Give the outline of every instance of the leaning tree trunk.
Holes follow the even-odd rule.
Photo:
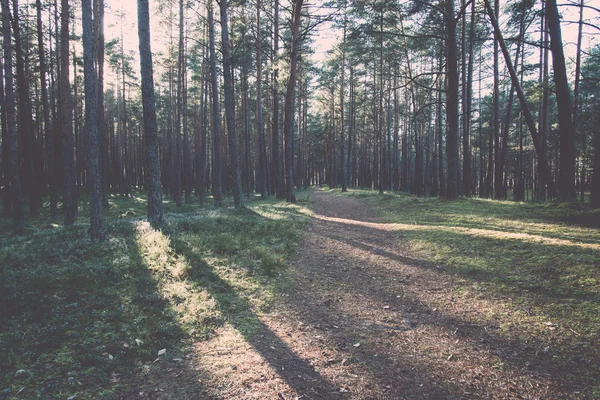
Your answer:
[[[7,147],[7,163],[8,169],[7,174],[12,206],[12,218],[13,232],[19,233],[23,230],[24,226],[22,207],[22,196],[19,172],[19,166],[18,143],[14,89],[12,52],[10,18],[10,12],[8,0],[2,0],[2,14],[4,61],[5,97],[7,134],[5,136],[6,142],[2,145]]]
[[[157,127],[153,76],[152,55],[150,41],[149,0],[138,0],[138,26],[140,61],[143,111],[144,130],[146,150],[146,176],[145,181],[148,194],[148,208],[147,213],[149,222],[162,222],[163,218],[163,212],[160,165]]]
[[[96,78],[94,64],[92,17],[92,7],[91,0],[82,0],[83,57],[84,59],[84,80],[85,102],[85,123],[87,131],[88,160],[87,169],[87,182],[89,191],[90,211],[90,233],[92,240],[105,240],[105,235],[102,202],[102,197],[100,163],[100,151],[96,105],[97,100],[96,85]]]
[[[543,149],[542,145],[533,117],[530,110],[521,85],[513,65],[497,21],[488,0],[484,0],[487,12],[491,20],[494,29],[494,33],[497,38],[505,60],[506,65],[520,102],[522,112],[533,140],[534,145],[538,159],[538,167],[540,176],[543,182],[547,182],[548,186],[548,194],[553,198],[555,194],[555,189],[551,179],[551,172],[548,163],[547,157]]]

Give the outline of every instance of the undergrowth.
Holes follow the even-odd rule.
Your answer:
[[[30,221],[25,235],[15,237],[10,234],[8,221],[2,220],[0,230],[0,398],[78,398],[109,399],[127,388],[132,379],[149,371],[158,362],[167,362],[180,356],[187,343],[212,336],[214,330],[225,323],[244,324],[247,313],[258,314],[269,307],[286,272],[287,260],[298,242],[301,230],[309,212],[307,208],[274,201],[248,201],[246,210],[218,209],[195,202],[178,209],[166,201],[166,223],[152,227],[145,219],[145,196],[136,193],[133,198],[111,197],[111,207],[107,212],[108,240],[102,244],[91,243],[88,238],[85,202],[80,208],[79,222],[69,228],[43,222],[43,217]]]

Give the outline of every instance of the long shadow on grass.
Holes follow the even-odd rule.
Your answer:
[[[197,376],[169,360],[184,350],[178,345],[185,334],[174,319],[172,306],[161,296],[157,281],[150,272],[137,244],[134,221],[123,221],[108,225],[110,241],[100,244],[87,241],[87,226],[77,225],[71,228],[54,228],[46,234],[38,232],[25,243],[13,247],[7,242],[6,250],[0,252],[0,328],[0,382],[1,398],[8,398],[20,391],[18,398],[65,398],[72,396],[91,398],[112,398],[117,391],[117,398],[134,399],[143,391],[160,389],[153,398],[188,398],[201,396],[209,398],[198,384],[185,389],[168,385],[169,377],[180,372],[188,382],[197,382]],[[153,363],[161,348],[169,348],[169,357]],[[25,379],[13,379],[18,368],[27,371]],[[145,374],[143,365],[150,366]]]
[[[583,206],[579,209],[559,208],[553,205],[526,204],[505,201],[501,202],[475,198],[462,198],[450,201],[443,201],[433,198],[414,198],[407,195],[386,194],[378,197],[377,205],[395,213],[400,208],[401,214],[406,216],[408,222],[416,219],[419,224],[429,226],[441,225],[468,228],[481,228],[501,232],[510,232],[519,233],[523,231],[519,227],[497,226],[488,219],[507,220],[531,224],[536,223],[547,225],[554,225],[557,232],[529,227],[527,233],[544,237],[568,240],[584,243],[599,244],[600,240],[592,238],[573,237],[560,231],[563,226],[582,228],[597,228],[600,224],[600,214]],[[478,221],[468,222],[451,220],[462,216],[471,216],[476,217]],[[358,196],[364,198],[374,198],[376,195]],[[427,217],[422,217],[425,212]]]
[[[484,282],[503,286],[497,291],[503,291],[518,296],[528,294],[542,304],[556,303],[557,299],[587,301],[600,304],[600,293],[587,290],[566,283],[560,279],[564,271],[557,265],[543,266],[538,270],[531,270],[525,271],[513,269],[514,273],[510,274],[505,271],[475,267],[464,266],[460,268],[452,267],[440,267],[439,263],[434,263],[429,261],[417,259],[385,250],[375,244],[354,240],[333,235],[328,238],[349,244],[354,247],[407,265],[431,270],[448,274],[456,274],[475,282]],[[486,241],[485,245],[490,246],[490,240],[495,243],[490,247],[500,247],[507,246],[511,243],[518,243],[518,240],[475,239],[468,234],[452,233],[445,233],[445,240],[452,241],[479,240]],[[533,248],[534,253],[544,254],[543,250],[547,245],[528,244],[525,246]],[[517,273],[528,274],[524,281],[519,280]],[[583,254],[595,255],[593,250],[583,251],[578,251]],[[554,245],[552,250],[557,250],[564,246],[568,250],[572,250],[565,246]],[[537,246],[545,246],[540,249],[536,249]]]
[[[190,268],[188,272],[189,279],[209,291],[221,312],[231,318],[234,326],[246,340],[294,390],[311,398],[320,399],[329,398],[339,390],[317,372],[307,360],[301,358],[266,325],[252,310],[250,303],[216,273],[188,243],[174,232],[164,232],[170,239],[172,249],[177,255],[186,259]]]
[[[508,365],[513,365],[517,371],[533,370],[540,376],[551,376],[553,381],[567,388],[588,388],[591,382],[598,379],[599,372],[592,359],[596,357],[587,350],[580,347],[580,343],[568,344],[562,349],[552,345],[550,354],[546,354],[541,350],[540,343],[536,346],[519,339],[509,340],[491,332],[497,331],[497,327],[478,324],[436,311],[420,303],[406,302],[400,307],[413,309],[418,315],[425,316],[420,323],[442,328],[448,332],[458,328],[457,335],[488,349],[503,360]],[[416,259],[388,251],[382,248],[393,242],[390,236],[395,237],[395,233],[381,231],[363,226],[359,228],[355,225],[328,221],[323,221],[322,241],[333,240],[356,248],[368,254],[375,254],[411,267],[424,268],[442,274],[462,273],[454,268],[438,268],[438,264]],[[352,286],[352,290],[374,299],[383,304],[402,301],[395,298],[397,293],[388,291],[385,284],[373,288],[368,284],[373,277],[379,277],[378,282],[385,282],[386,274],[388,280],[391,271],[372,265],[360,271],[361,276],[358,280],[366,284]],[[554,297],[578,298],[598,302],[596,293],[580,293],[574,288],[562,286],[556,287],[556,293],[549,288],[546,294],[535,293],[538,301],[551,303]],[[501,283],[510,287],[518,293],[523,287],[515,287],[515,282],[504,277],[500,274],[487,274],[476,273],[475,276],[464,276],[468,279],[480,281],[487,278],[493,284]],[[361,231],[360,241],[337,235],[332,232],[359,230]],[[343,281],[348,272],[332,271],[334,278]],[[459,240],[470,240],[466,235],[460,235]],[[519,355],[513,356],[513,349]]]

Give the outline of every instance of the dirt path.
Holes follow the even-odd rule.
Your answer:
[[[576,392],[544,363],[549,359],[537,352],[531,343],[509,341],[498,333],[502,321],[483,324],[481,316],[486,313],[485,306],[473,296],[455,293],[455,277],[444,272],[443,266],[433,265],[411,258],[402,238],[358,200],[314,190],[314,213],[297,253],[292,284],[273,310],[255,319],[252,333],[229,326],[223,327],[212,340],[198,343],[196,349],[198,368],[206,378],[200,383],[209,391],[204,395],[224,399],[364,399],[579,398]]]

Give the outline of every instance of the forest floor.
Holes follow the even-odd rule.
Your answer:
[[[80,348],[78,353],[55,351],[45,361],[23,366],[28,376],[10,384],[11,391],[1,398],[49,397],[147,399],[509,399],[600,398],[600,233],[597,227],[599,213],[577,205],[536,205],[463,198],[452,202],[359,190],[312,190],[302,194],[299,207],[275,202],[251,202],[247,211],[191,211],[183,216],[169,213],[166,226],[156,230],[139,220],[117,223],[111,236],[120,237],[133,226],[139,258],[128,274],[151,274],[153,285],[130,296],[123,292],[115,305],[120,315],[101,315],[88,332],[95,340],[83,340],[69,331],[55,339]],[[60,367],[72,387],[61,385],[59,375],[43,382],[56,386],[40,390],[40,375],[48,366]],[[36,332],[22,328],[10,326],[16,341]],[[55,302],[69,303],[68,294],[50,292]],[[131,280],[112,270],[123,289]],[[142,278],[134,278],[137,286],[149,284]],[[76,363],[86,370],[86,375],[72,367]],[[103,296],[93,292],[92,303]],[[49,331],[47,321],[37,327]],[[111,377],[109,383],[94,374]],[[98,387],[108,388],[99,396]]]

